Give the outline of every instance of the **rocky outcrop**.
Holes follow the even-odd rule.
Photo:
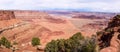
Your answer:
[[[101,49],[111,46],[115,47],[116,48],[118,48],[119,45],[117,45],[118,43],[116,45],[116,42],[119,42],[120,34],[120,15],[115,16],[112,20],[111,18],[110,22],[108,24],[108,25],[103,31],[97,32],[98,40],[99,45]],[[116,41],[117,40],[119,41]],[[118,47],[116,47],[116,46],[117,46]]]
[[[0,11],[0,20],[5,20],[14,19],[15,17],[14,12],[13,11],[1,10]]]

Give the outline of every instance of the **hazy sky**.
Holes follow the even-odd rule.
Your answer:
[[[0,9],[13,9],[28,10],[41,10],[48,9],[46,10],[55,9],[65,9],[74,10],[78,10],[83,11],[81,10],[86,11],[92,11],[107,12],[120,12],[120,0],[0,0]]]

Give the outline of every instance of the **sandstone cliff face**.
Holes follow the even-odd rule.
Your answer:
[[[0,11],[0,20],[5,20],[14,19],[15,18],[14,13],[13,11],[1,10]]]

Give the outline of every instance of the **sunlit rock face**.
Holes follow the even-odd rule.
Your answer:
[[[15,17],[14,12],[13,11],[1,10],[0,11],[0,20],[5,20],[14,19]]]

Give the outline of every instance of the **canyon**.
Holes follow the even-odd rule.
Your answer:
[[[79,17],[78,13],[72,13],[74,12],[69,13],[66,15],[56,14],[58,15],[54,14],[49,13],[51,12],[38,11],[22,10],[15,10],[11,11],[1,10],[0,13],[0,38],[4,36],[5,37],[10,41],[12,42],[14,41],[18,43],[20,43],[16,46],[20,49],[15,52],[35,52],[36,49],[31,45],[31,41],[33,37],[39,37],[41,41],[41,46],[40,46],[42,50],[41,52],[43,52],[44,49],[46,44],[52,40],[61,39],[67,39],[73,35],[74,34],[78,32],[80,32],[86,37],[90,37],[94,34],[96,34],[96,32],[102,30],[106,27],[108,22],[110,18],[109,19],[102,16],[101,15],[99,19],[98,17],[91,15],[92,18],[88,18],[90,16],[80,16]],[[8,49],[4,49],[0,48],[0,51],[5,52],[11,51]],[[110,16],[112,15],[109,16],[111,17],[114,15]],[[86,15],[88,13],[84,14]],[[85,18],[83,17],[87,17]],[[69,18],[70,17],[72,18]]]

